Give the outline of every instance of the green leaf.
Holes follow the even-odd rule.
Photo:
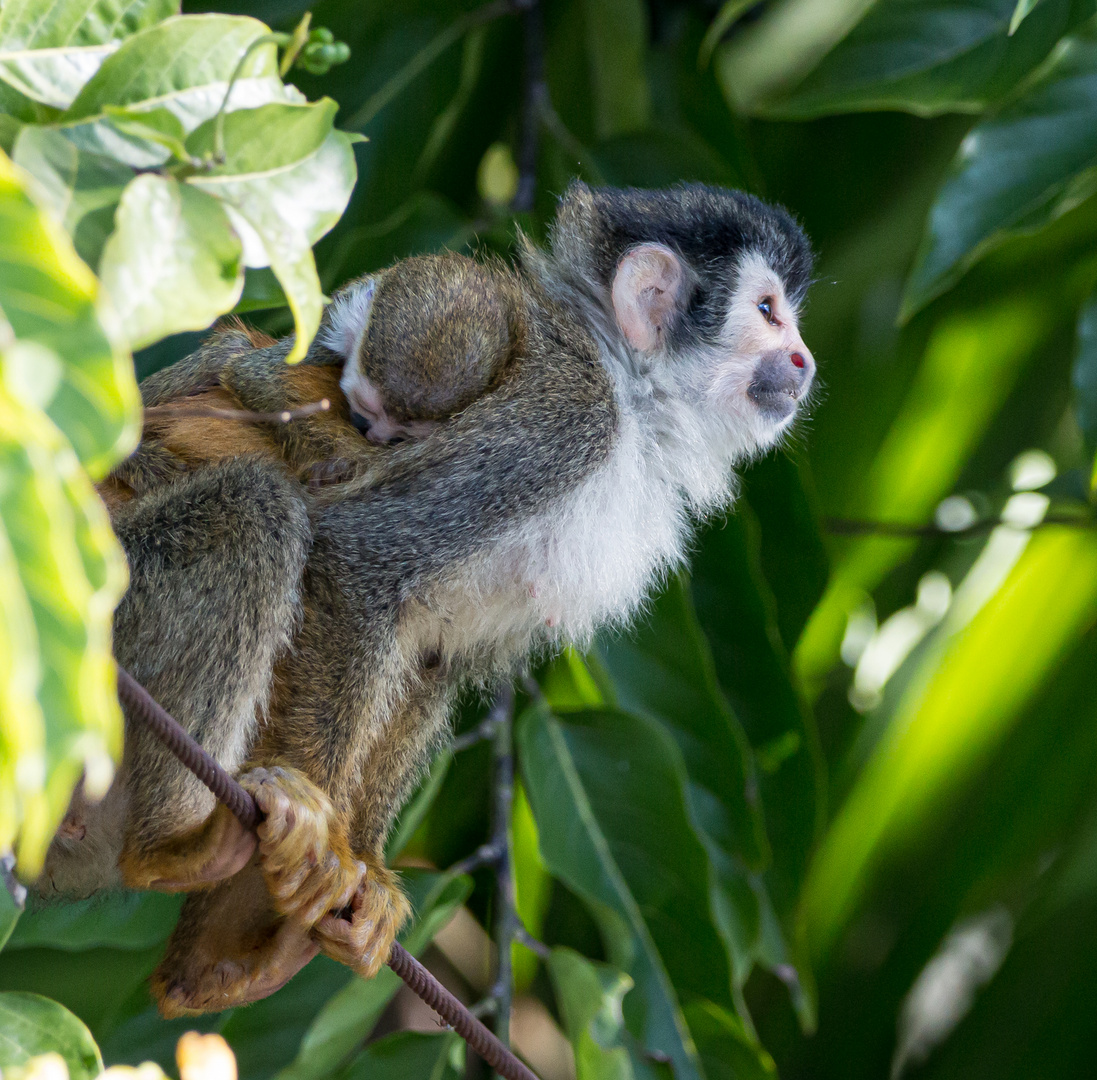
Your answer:
[[[754,6],[755,0],[725,0],[706,33],[699,51],[699,65],[703,68],[710,63],[714,51],[722,38],[749,9]]]
[[[708,919],[708,863],[705,852],[689,826],[683,794],[681,758],[672,739],[654,722],[610,712],[571,713],[565,722],[535,707],[521,716],[516,733],[524,781],[539,831],[542,858],[551,872],[586,901],[603,931],[611,961],[633,979],[636,987],[625,999],[625,1017],[630,1031],[646,1049],[669,1056],[679,1080],[702,1075],[678,1002],[678,993],[729,999],[730,977],[719,938]]]
[[[178,12],[178,0],[7,0],[0,11],[0,79],[32,100],[60,109],[67,108],[82,87],[123,39]]]
[[[685,1014],[695,1040],[709,1080],[776,1080],[778,1074],[775,1064],[769,1054],[758,1046],[757,1042],[734,1015],[710,1002],[695,1002],[686,1007]]]
[[[944,5],[935,0],[893,0],[877,5],[794,91],[761,104],[756,111],[785,118],[803,118],[854,110],[903,109],[925,116],[948,111],[975,111],[1013,91],[1021,79],[1044,59],[1062,36],[1080,21],[1074,0],[1048,0],[1012,35],[1010,31],[1016,0],[970,0]]]
[[[597,135],[604,138],[647,127],[650,120],[651,104],[646,71],[646,57],[648,33],[645,6],[637,0],[583,0],[582,7],[586,30],[586,45],[594,93],[593,109]]]
[[[63,361],[53,394],[43,404],[51,418],[72,443],[84,466],[97,478],[137,442],[138,394],[129,356],[122,349],[113,347],[99,320],[96,309],[97,283],[85,265],[79,260],[67,236],[21,191],[21,177],[6,158],[0,158],[0,311],[18,338],[44,345]]]
[[[178,161],[189,163],[190,159],[184,143],[185,131],[181,120],[167,108],[136,109],[132,106],[126,107],[106,106],[105,111],[111,125],[123,134],[136,137],[163,147]]]
[[[40,200],[47,205],[72,237],[77,252],[92,268],[97,267],[105,241],[113,230],[115,210],[125,187],[133,178],[132,170],[112,158],[80,150],[57,129],[28,125],[22,128],[14,144],[13,161],[32,175],[37,182]]]
[[[270,103],[303,100],[298,90],[283,85],[278,75],[277,51],[273,43],[259,45],[248,52],[249,45],[270,32],[264,24],[252,18],[221,15],[188,15],[168,19],[126,40],[89,81],[61,119],[67,136],[82,149],[109,155],[136,168],[156,168],[169,158],[168,150],[145,139],[122,133],[111,121],[110,110],[126,107],[128,114],[138,120],[141,112],[171,111],[178,119],[188,133],[219,112],[231,79],[237,75],[227,106],[228,112]]]
[[[54,903],[28,901],[28,908],[8,943],[7,949],[46,948],[76,952],[100,948],[131,950],[146,949],[166,941],[177,918],[184,897],[178,894],[124,892],[83,900]]]
[[[37,994],[18,992],[0,992],[0,1070],[23,1065],[31,1058],[46,1053],[59,1053],[66,1063],[70,1080],[92,1080],[102,1072],[103,1064],[99,1051],[87,1027],[75,1016],[61,1005]]]
[[[454,1051],[460,1048],[460,1038],[453,1032],[439,1035],[408,1031],[402,1031],[370,1043],[355,1060],[345,1074],[346,1080],[458,1080],[464,1072],[456,1066]]]
[[[357,174],[349,136],[332,130],[316,150],[304,158],[250,173],[201,175],[189,178],[187,182],[221,200],[244,244],[244,263],[250,267],[272,267],[294,315],[297,341],[287,361],[293,362],[302,358],[318,327],[324,300],[310,247],[337,222],[349,200]],[[326,114],[321,110],[309,117],[306,126]],[[266,124],[276,115],[263,110]],[[226,145],[230,144],[226,121]]]
[[[95,315],[95,280],[76,256],[65,234],[21,190],[21,176],[6,157],[0,157],[0,308],[6,319],[0,390],[0,570],[5,588],[0,594],[0,628],[21,668],[6,672],[2,692],[15,711],[0,711],[1,740],[8,752],[0,761],[0,848],[10,848],[17,832],[22,873],[35,874],[81,770],[86,770],[90,791],[103,790],[113,769],[109,758],[119,750],[121,725],[110,645],[110,615],[125,586],[125,562],[102,506],[65,433],[91,466],[103,471],[133,436],[136,390],[127,355],[112,349]]]
[[[277,1073],[277,1080],[322,1080],[345,1064],[377,1021],[403,982],[386,966],[372,980],[352,979],[320,1008],[303,1035],[296,1057]],[[471,892],[471,880],[466,876],[455,877],[405,870],[403,877],[416,919],[401,937],[402,945],[415,955],[422,952],[441,928],[446,925]]]
[[[869,520],[919,522],[928,521],[938,503],[952,491],[968,459],[1048,331],[1049,307],[1035,298],[1018,296],[949,315],[934,325],[920,365],[898,413],[864,476],[856,478],[847,505],[852,516]],[[840,643],[850,614],[890,571],[910,556],[916,541],[874,535],[844,544],[825,594],[812,615],[794,652],[794,667],[808,694],[816,695],[838,658]]]
[[[25,800],[18,850],[23,874],[36,874],[54,828],[61,818],[81,769],[87,768],[91,788],[102,791],[112,772],[111,758],[119,748],[122,720],[114,690],[109,617],[125,586],[125,564],[102,505],[70,447],[45,414],[0,387],[0,503],[0,522],[17,568],[23,594],[32,614],[39,653],[37,698],[41,709],[19,719],[35,728],[36,715],[46,718],[44,747],[39,736],[24,741],[9,734],[5,741],[24,744],[22,757],[5,762],[6,782]],[[5,821],[0,846],[11,846],[10,823]],[[43,363],[44,351],[37,349],[31,362]],[[3,365],[12,364],[14,349],[9,349]]]
[[[453,760],[453,752],[447,749],[437,755],[418,789],[401,810],[386,843],[385,852],[386,863],[391,864],[403,851],[429,813],[440,790]]]
[[[1077,352],[1072,374],[1075,416],[1091,453],[1097,450],[1097,292],[1090,297],[1079,316],[1077,332]]]
[[[14,929],[18,925],[22,912],[8,888],[4,887],[0,889],[0,950],[6,946]],[[0,678],[4,678],[4,673],[0,673]],[[2,731],[0,732],[0,741],[3,737]],[[10,859],[10,855],[3,857]],[[0,816],[4,812],[0,810]]]
[[[976,125],[965,139],[932,208],[927,229],[903,299],[902,318],[908,318],[954,284],[977,259],[1008,236],[1039,228],[1072,208],[1097,189],[1097,30],[1090,29],[1062,42],[1050,64],[1024,94],[995,115]]]
[[[798,954],[796,924],[800,891],[821,813],[821,781],[814,723],[791,676],[790,661],[779,632],[774,598],[760,564],[764,538],[773,546],[788,541],[786,578],[795,575],[808,560],[809,544],[795,545],[796,535],[783,520],[784,528],[762,533],[753,510],[742,497],[732,516],[705,531],[694,560],[691,583],[698,619],[711,648],[716,674],[754,748],[758,768],[756,773],[773,859],[751,896],[740,888],[729,897],[738,903],[738,976],[745,979],[756,959],[786,974],[797,970],[798,978],[793,984],[794,998],[804,1024],[813,1024],[813,1006],[809,1000],[810,974]],[[752,475],[750,491],[758,490]]]
[[[709,862],[709,892],[712,917],[722,937],[737,983],[745,983],[760,947],[761,918],[760,899],[748,873],[765,868],[770,857],[758,796],[758,781],[750,748],[740,725],[716,683],[711,658],[682,579],[676,579],[656,599],[643,624],[633,634],[606,638],[599,646],[599,655],[620,707],[663,724],[680,746],[688,776],[686,791],[691,826],[704,846]],[[787,949],[781,949],[778,963],[787,963]]]
[[[217,160],[202,176],[226,176],[282,170],[315,153],[331,132],[338,106],[331,98],[324,98],[314,103],[304,104],[271,103],[254,109],[239,109],[223,117],[224,161]],[[186,140],[187,151],[193,156],[212,158],[216,147],[217,121],[215,117],[196,128]]]
[[[921,672],[912,677],[868,763],[833,822],[814,861],[805,897],[812,946],[821,954],[826,953],[852,911],[882,853],[910,835],[929,805],[941,802],[998,743],[1080,635],[1097,620],[1097,537],[1085,529],[1048,528],[1034,535],[1005,582],[974,615],[958,598],[945,622],[937,646],[923,657]]]
[[[112,304],[131,348],[138,349],[179,331],[203,329],[234,306],[243,288],[242,246],[220,202],[192,186],[151,174],[136,177],[124,192],[116,216],[117,225],[104,250],[100,272],[104,292]]]
[[[633,1073],[628,1050],[622,1041],[625,1036],[622,999],[632,986],[632,980],[625,974],[607,965],[590,961],[569,948],[555,948],[548,964],[564,1027],[574,1050],[577,1080],[632,1080]]]
[[[761,813],[753,797],[756,781],[749,745],[740,726],[717,685],[707,644],[701,633],[683,579],[673,580],[652,604],[646,619],[632,634],[607,636],[598,645],[598,656],[612,680],[617,705],[624,710],[663,722],[681,749],[689,777],[689,798],[694,826],[702,829],[724,851],[759,869],[769,857]]]

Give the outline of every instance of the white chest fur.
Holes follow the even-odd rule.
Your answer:
[[[694,517],[731,502],[734,480],[730,467],[744,448],[729,446],[726,431],[716,430],[701,409],[693,407],[682,387],[662,385],[656,376],[629,370],[627,358],[603,355],[616,387],[619,425],[607,463],[558,503],[502,536],[488,552],[473,559],[429,594],[404,623],[409,646],[439,648],[445,656],[490,656],[503,661],[540,645],[586,643],[599,627],[627,622],[660,579],[686,557]]]

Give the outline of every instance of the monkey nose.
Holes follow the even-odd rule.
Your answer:
[[[808,349],[800,347],[793,351],[777,350],[763,354],[759,359],[747,392],[749,397],[763,414],[776,421],[782,420],[790,416],[810,385],[814,371],[814,361]]]

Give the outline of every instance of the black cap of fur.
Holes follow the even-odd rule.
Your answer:
[[[722,322],[728,297],[735,284],[739,260],[745,251],[756,251],[781,278],[789,301],[799,306],[812,280],[813,256],[808,238],[789,211],[744,192],[694,183],[659,190],[595,188],[575,180],[562,197],[552,235],[552,251],[557,262],[570,265],[607,288],[621,257],[630,247],[643,243],[661,243],[682,256],[697,278],[685,320],[697,331],[714,330]]]

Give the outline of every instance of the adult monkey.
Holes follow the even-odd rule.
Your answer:
[[[363,437],[354,381],[367,304],[333,304],[320,342],[299,368],[285,366],[286,341],[261,350],[232,332],[142,384],[146,406],[157,406],[139,450],[101,486],[131,565],[131,586],[115,618],[117,659],[246,786],[266,815],[257,841],[145,732],[129,728],[120,775],[103,803],[87,807],[78,795],[47,860],[43,889],[86,892],[110,884],[191,892],[151,986],[166,1016],[221,1009],[267,996],[321,949],[368,977],[383,963],[408,907],[381,853],[392,819],[447,729],[448,708],[460,685],[505,676],[537,649],[587,641],[597,627],[627,619],[660,576],[683,560],[693,520],[731,504],[734,466],[772,446],[785,433],[813,383],[814,363],[796,324],[812,270],[809,242],[788,213],[742,193],[692,184],[664,191],[598,189],[574,183],[562,199],[547,252],[524,240],[515,269],[495,267],[477,283],[496,282],[509,333],[501,376],[486,392],[412,441],[382,447]],[[196,402],[270,412],[327,395],[337,404],[331,415],[287,425],[195,419]],[[426,300],[404,314],[429,340],[438,311]]]

